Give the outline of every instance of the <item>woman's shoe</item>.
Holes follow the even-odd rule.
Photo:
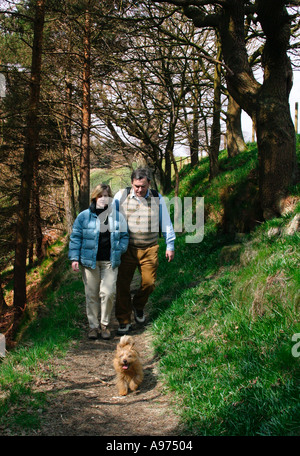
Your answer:
[[[94,340],[98,338],[98,328],[93,328],[89,330],[88,334],[88,338],[92,340]]]
[[[101,324],[101,332],[100,334],[102,339],[110,339],[111,335],[110,331],[106,325]]]

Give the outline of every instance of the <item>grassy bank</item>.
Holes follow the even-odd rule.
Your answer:
[[[187,434],[205,435],[300,435],[300,358],[296,352],[292,352],[294,346],[293,335],[300,333],[299,313],[300,305],[299,243],[300,231],[288,236],[286,229],[300,209],[299,202],[292,212],[282,218],[263,223],[253,231],[244,235],[222,234],[224,209],[221,198],[230,186],[231,192],[228,198],[245,198],[235,191],[256,166],[256,151],[251,149],[236,159],[240,166],[230,170],[233,163],[224,157],[222,174],[211,184],[207,181],[205,169],[208,163],[183,177],[184,194],[204,195],[206,199],[206,213],[207,219],[203,241],[198,244],[186,244],[184,235],[177,238],[175,261],[167,265],[161,253],[158,285],[152,296],[153,331],[156,351],[160,358],[160,371],[166,387],[175,394],[174,406],[185,424]],[[193,174],[204,178],[190,182]],[[245,207],[241,207],[237,209],[242,214]],[[292,190],[296,196],[298,189]]]
[[[232,250],[232,258],[223,263],[219,261],[222,254],[222,243],[216,233],[208,229],[203,243],[192,247],[184,242],[184,238],[179,239],[177,244],[176,259],[172,265],[161,265],[158,286],[153,295],[153,329],[156,351],[161,360],[160,369],[166,385],[176,396],[176,407],[187,427],[187,432],[202,435],[298,435],[300,430],[300,406],[299,401],[300,359],[292,356],[293,334],[300,333],[299,316],[299,254],[295,255],[300,234],[284,239],[265,242],[263,229],[251,244],[246,243]]]
[[[37,430],[40,425],[43,411],[47,405],[48,399],[47,394],[38,392],[39,383],[45,381],[54,374],[49,361],[54,357],[61,357],[63,362],[63,357],[70,346],[82,337],[82,327],[85,322],[83,307],[84,297],[82,287],[82,281],[78,279],[78,275],[71,272],[69,263],[67,259],[67,250],[64,246],[56,256],[46,258],[38,270],[34,267],[28,274],[29,283],[34,280],[40,284],[38,288],[43,291],[38,301],[30,297],[24,321],[19,333],[19,344],[4,357],[0,361],[0,435],[4,430],[5,436],[10,431],[19,435],[30,430]]]

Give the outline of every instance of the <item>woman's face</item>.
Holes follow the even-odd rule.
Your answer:
[[[96,208],[98,209],[102,209],[109,204],[110,196],[109,198],[108,192],[107,190],[103,190],[102,195],[96,199]]]

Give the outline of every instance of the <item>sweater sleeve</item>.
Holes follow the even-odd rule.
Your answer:
[[[174,245],[176,236],[173,227],[167,207],[164,198],[159,193],[159,199],[160,209],[159,214],[161,231],[166,243],[166,250],[174,251]]]

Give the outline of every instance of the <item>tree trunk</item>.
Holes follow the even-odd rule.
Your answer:
[[[264,80],[262,86],[255,80],[248,62],[244,36],[244,2],[235,0],[227,4],[228,8],[224,12],[220,29],[221,33],[223,54],[227,67],[227,82],[228,90],[237,102],[249,115],[254,121],[256,126],[259,161],[259,182],[261,207],[265,218],[269,218],[280,215],[284,209],[282,202],[287,193],[290,186],[296,183],[298,176],[295,141],[295,133],[289,109],[289,95],[292,84],[292,75],[291,64],[286,52],[289,46],[290,30],[289,18],[283,2],[268,0],[257,0],[257,14],[266,38],[262,59],[264,70]]]
[[[296,175],[297,164],[295,152],[296,146],[296,140],[294,126],[290,115],[290,111],[288,103],[280,103],[276,100],[270,102],[270,97],[262,97],[259,108],[256,115],[257,123],[257,141],[259,153],[259,169],[260,197],[264,218],[267,219],[280,215],[285,210],[284,203],[289,186],[297,181],[297,173]],[[274,109],[276,113],[274,116]]]
[[[175,115],[171,120],[171,124],[169,130],[167,143],[165,153],[165,169],[164,182],[163,193],[167,193],[171,190],[172,186],[172,163],[174,167],[175,179],[175,196],[178,196],[179,186],[179,174],[177,164],[174,156],[175,134],[175,130],[177,118]]]
[[[199,117],[198,100],[199,98],[197,96],[197,101],[194,102],[193,109],[193,117],[192,134],[190,150],[191,160],[191,166],[193,167],[197,165],[199,161],[199,156],[198,158],[199,152]],[[197,94],[199,89],[195,89]]]
[[[290,186],[296,183],[299,177],[297,166],[295,130],[290,112],[289,101],[289,96],[292,85],[292,73],[291,62],[287,55],[287,49],[289,44],[290,30],[289,18],[286,10],[281,3],[268,0],[258,0],[258,16],[266,36],[266,42],[262,58],[264,67],[264,82],[259,94],[256,111],[257,142],[259,153],[259,163],[260,195],[263,212],[266,219],[280,215],[284,209],[283,202]]]
[[[40,194],[38,178],[38,163],[35,163],[33,179],[32,203],[33,219],[34,233],[34,237],[36,248],[35,252],[38,260],[41,261],[44,256],[42,246],[43,236],[41,222],[40,199]]]
[[[166,147],[165,156],[165,166],[163,180],[163,192],[164,194],[169,192],[171,189],[171,168],[172,164],[168,146]]]
[[[82,125],[81,148],[80,173],[79,204],[79,208],[80,212],[88,208],[89,204],[90,166],[90,87],[90,81],[91,73],[90,75],[91,68],[90,59],[91,49],[90,36],[91,32],[90,29],[91,25],[90,23],[91,19],[90,14],[90,2],[88,0],[85,15],[84,38],[84,53],[83,76],[83,92],[82,115]]]
[[[66,86],[66,115],[64,120],[63,133],[63,146],[64,168],[64,198],[65,220],[66,229],[68,234],[71,235],[72,229],[76,214],[75,205],[74,188],[73,169],[71,157],[71,114],[72,88],[71,84],[67,79]]]
[[[246,145],[243,137],[241,121],[241,108],[229,93],[228,100],[227,117],[226,126],[227,128],[226,137],[228,156],[233,157],[244,151],[246,149]]]
[[[217,61],[219,61],[215,64],[214,81],[214,89],[213,112],[213,119],[211,131],[211,139],[209,151],[210,169],[210,180],[217,176],[219,169],[218,159],[220,146],[221,136],[220,116],[221,114],[221,66],[220,62],[221,50],[221,44],[217,33],[216,43],[217,41]]]
[[[37,0],[36,5],[36,10],[34,22],[34,32],[30,88],[29,109],[27,120],[26,142],[24,149],[24,159],[22,167],[22,172],[18,214],[16,226],[16,241],[14,271],[14,307],[17,315],[21,313],[25,308],[26,304],[26,264],[28,237],[30,201],[33,177],[34,168],[38,160],[38,142],[39,134],[38,121],[40,92],[41,70],[42,45],[45,8],[45,0]]]

